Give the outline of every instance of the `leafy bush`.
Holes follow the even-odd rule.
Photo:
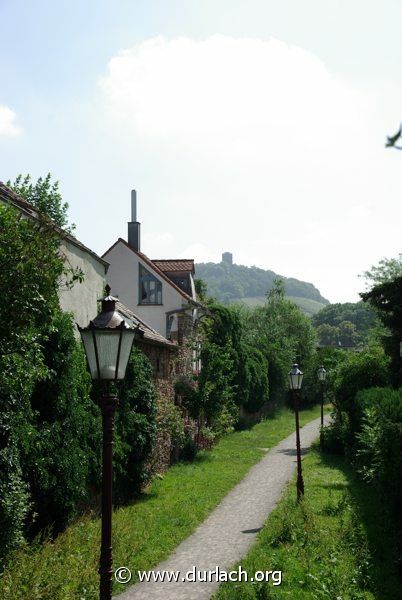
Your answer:
[[[0,204],[0,371],[1,375],[0,398],[0,520],[1,524],[0,549],[0,561],[4,560],[6,554],[22,540],[25,523],[31,504],[23,466],[23,454],[29,452],[33,431],[32,422],[33,414],[30,402],[30,396],[37,382],[47,376],[47,369],[44,363],[43,345],[52,322],[53,312],[58,304],[57,292],[58,278],[63,274],[63,263],[58,254],[59,241],[46,219],[35,222],[23,218],[15,208]]]
[[[0,449],[0,529],[1,533],[0,544],[0,568],[4,563],[6,558],[9,553],[20,545],[23,540],[23,527],[29,510],[31,506],[29,499],[29,495],[26,483],[23,481],[18,449],[15,443],[11,442],[6,446]]]
[[[335,406],[339,412],[345,412],[349,415],[351,430],[353,434],[360,428],[359,415],[356,413],[357,405],[355,401],[356,395],[360,390],[369,388],[386,386],[389,381],[389,360],[380,348],[372,348],[362,352],[349,354],[347,360],[343,361],[336,370],[334,380]]]
[[[268,400],[269,396],[268,371],[268,361],[260,350],[245,342],[241,341],[239,345],[238,352],[237,368],[234,382],[236,386],[235,397],[236,405],[243,406],[246,411],[250,413],[258,412]]]
[[[343,420],[336,418],[327,426],[322,429],[323,440],[323,444],[325,451],[334,454],[343,454],[350,440],[350,431],[348,419],[344,416]]]
[[[148,461],[156,436],[156,396],[152,381],[152,368],[147,358],[138,348],[134,348],[131,354],[126,373],[125,379],[122,383],[119,393],[119,405],[116,412],[116,419],[114,473],[114,493],[116,502],[126,502],[140,491],[151,475]]]
[[[99,411],[90,398],[91,381],[86,366],[85,356],[81,345],[76,341],[71,317],[58,311],[54,317],[52,328],[48,338],[43,347],[44,361],[48,374],[46,378],[36,384],[30,399],[32,418],[29,445],[21,444],[21,461],[24,478],[29,485],[36,521],[31,533],[51,525],[58,531],[68,523],[88,501],[89,482],[93,473],[99,472],[98,457],[100,446],[100,428]]]
[[[229,309],[214,302],[209,305],[211,317],[203,322],[203,341],[201,349],[201,357],[202,369],[198,378],[198,392],[192,396],[191,405],[187,405],[190,415],[195,418],[201,415],[206,420],[206,424],[215,431],[215,426],[220,430],[219,417],[225,407],[225,415],[231,415],[231,425],[233,425],[237,417],[237,409],[234,398],[235,394],[235,379],[237,355],[236,346],[241,334],[241,326],[239,318]]]
[[[187,461],[192,461],[196,458],[198,451],[197,443],[195,441],[192,437],[188,435],[185,439],[182,447],[180,453],[180,459]]]
[[[348,395],[341,406],[345,410],[335,412],[335,419],[332,425],[324,429],[324,446],[327,451],[338,452],[346,449],[358,472],[367,483],[377,487],[383,500],[384,507],[389,514],[396,540],[399,544],[400,560],[402,560],[402,521],[400,510],[402,503],[402,389],[396,391],[385,386],[359,390],[353,399]],[[383,363],[375,374],[379,380],[384,376]],[[371,364],[372,357],[362,357],[359,363],[359,367],[367,361]],[[360,372],[353,361],[357,377]],[[339,389],[343,389],[344,381]]]
[[[359,469],[367,481],[376,481],[393,497],[400,497],[402,504],[402,390],[395,390],[388,388],[375,388],[362,391],[356,396],[357,410],[361,424],[360,431],[356,434]]]

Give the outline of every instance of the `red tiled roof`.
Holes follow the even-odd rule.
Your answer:
[[[166,272],[171,272],[184,271],[194,273],[194,259],[152,259],[152,262],[158,266],[161,271]]]

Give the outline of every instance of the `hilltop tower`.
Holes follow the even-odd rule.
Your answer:
[[[222,254],[222,261],[220,262],[225,263],[231,265],[233,265],[233,254],[229,252],[225,252],[223,253]]]

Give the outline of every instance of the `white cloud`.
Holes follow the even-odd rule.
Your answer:
[[[165,245],[165,254],[170,256],[187,246],[186,254],[193,252],[199,260],[220,259],[220,251],[229,250],[240,260],[311,281],[333,300],[352,298],[362,286],[356,275],[370,266],[373,255],[383,256],[389,239],[399,239],[396,229],[378,236],[379,212],[387,210],[388,199],[396,199],[395,189],[402,185],[401,169],[388,162],[383,146],[384,109],[372,93],[355,89],[332,74],[321,60],[306,50],[274,39],[238,38],[217,35],[201,41],[183,37],[169,40],[159,36],[120,52],[109,61],[106,75],[100,80],[104,123],[125,153],[128,169],[140,163],[148,195],[154,199],[151,206],[144,208],[144,228],[163,232],[167,223],[174,228],[176,242]],[[395,202],[392,207],[396,223],[402,221],[402,208]],[[384,191],[383,178],[391,182]],[[352,239],[354,252],[349,252]]]
[[[296,148],[332,145],[340,138],[340,132],[329,142],[328,138],[339,126],[351,129],[358,111],[359,98],[330,75],[321,61],[309,52],[273,39],[266,41],[257,39],[215,36],[199,42],[184,37],[168,41],[160,36],[123,51],[109,61],[107,76],[100,81],[107,100],[110,115],[152,139],[174,138],[176,143],[205,145],[210,149],[243,159],[256,160],[256,150],[264,150],[273,155],[293,152]],[[260,161],[266,162],[261,154]]]
[[[14,137],[21,133],[21,127],[15,123],[16,117],[16,113],[8,107],[4,105],[0,105],[0,136]]]
[[[194,258],[196,263],[207,262],[220,262],[221,258],[218,252],[214,252],[209,248],[205,245],[201,243],[195,243],[190,245],[178,254],[178,258]]]

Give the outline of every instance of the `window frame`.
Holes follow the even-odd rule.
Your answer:
[[[138,279],[139,284],[138,297],[138,305],[145,306],[163,306],[163,287],[162,282],[143,265],[139,262]],[[143,285],[146,293],[146,297],[154,296],[155,301],[144,301],[143,294]],[[157,301],[159,297],[161,301]]]

